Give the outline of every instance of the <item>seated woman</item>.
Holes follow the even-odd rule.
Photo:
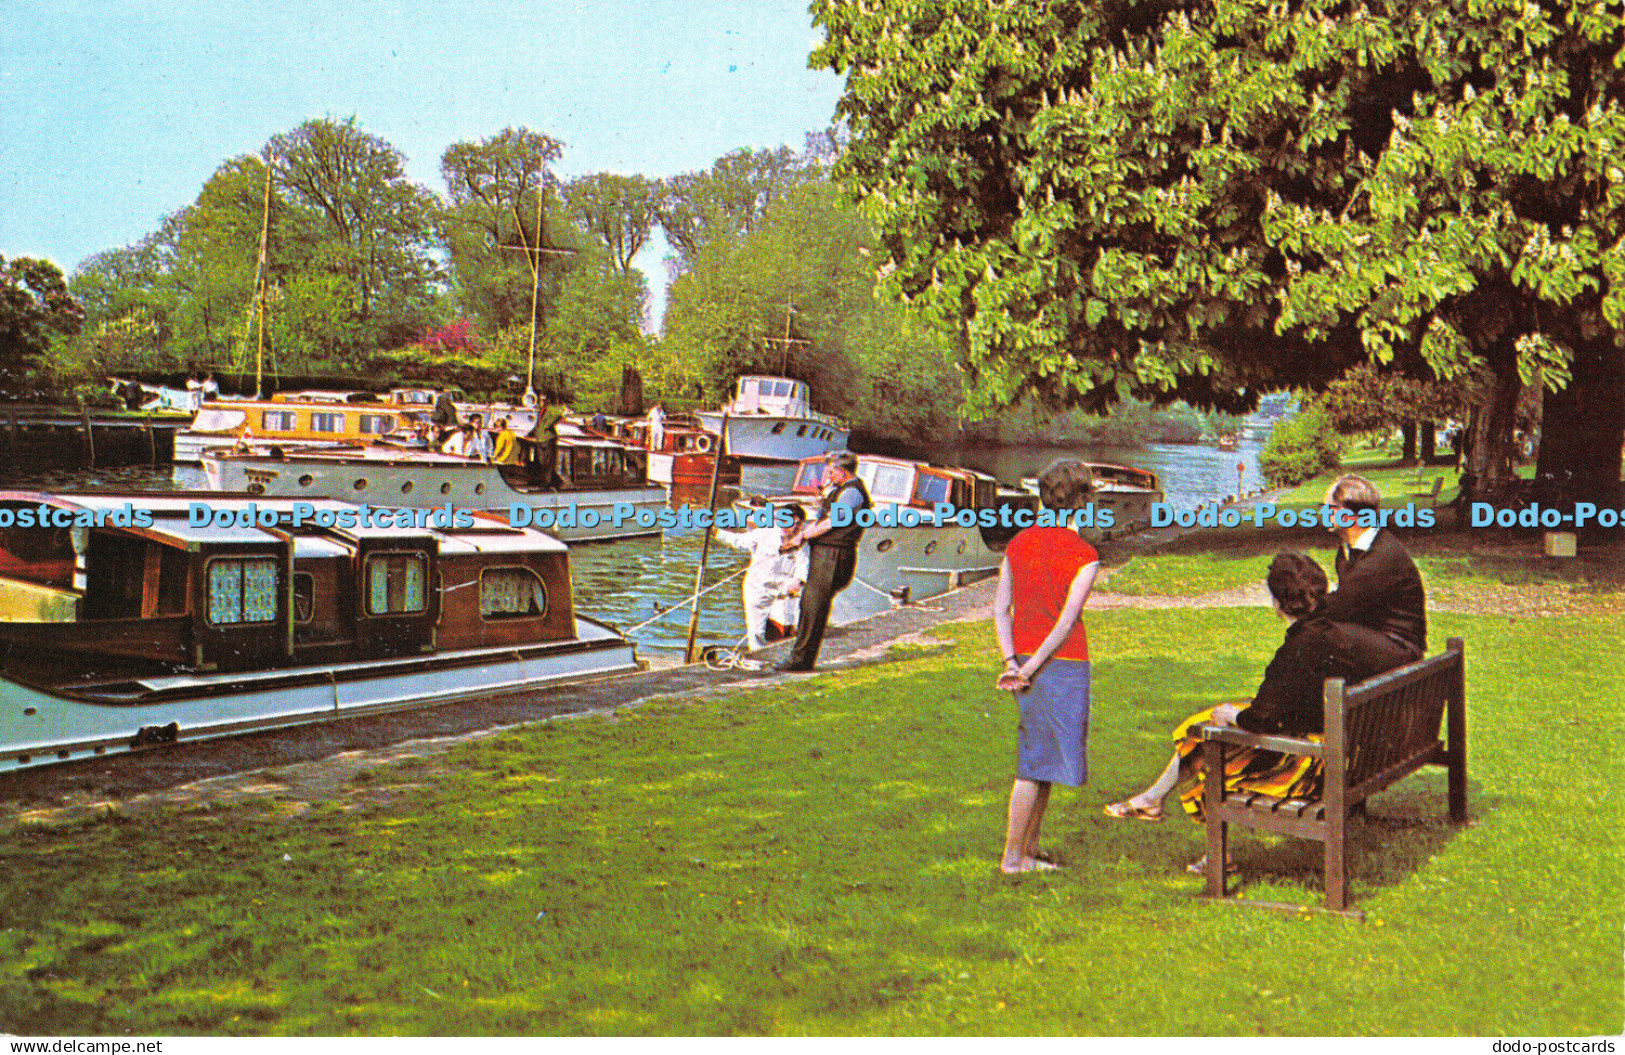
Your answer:
[[[1270,564],[1267,581],[1279,615],[1292,621],[1284,641],[1265,670],[1264,679],[1250,703],[1225,704],[1193,714],[1174,732],[1175,751],[1166,769],[1150,787],[1127,800],[1105,806],[1103,811],[1113,818],[1162,821],[1164,797],[1177,788],[1184,810],[1198,820],[1202,820],[1203,769],[1200,736],[1193,731],[1202,724],[1234,725],[1256,733],[1319,739],[1323,723],[1323,682],[1337,676],[1352,684],[1380,672],[1349,642],[1342,625],[1326,618],[1322,610],[1329,586],[1321,566],[1302,553],[1279,553]],[[1230,751],[1226,759],[1225,791],[1253,791],[1280,798],[1313,797],[1321,790],[1320,760],[1263,750]],[[1192,872],[1205,872],[1205,858],[1191,866]]]

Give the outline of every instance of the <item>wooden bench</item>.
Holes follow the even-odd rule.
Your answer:
[[[1431,491],[1412,490],[1412,497],[1428,498],[1435,507],[1444,486],[1445,476],[1437,476],[1434,481]]]
[[[1324,682],[1324,741],[1254,734],[1233,726],[1203,725],[1204,803],[1208,863],[1205,897],[1229,899],[1225,869],[1212,863],[1226,861],[1228,825],[1237,824],[1324,842],[1326,910],[1364,919],[1363,912],[1349,910],[1348,833],[1350,816],[1361,810],[1366,799],[1427,764],[1446,766],[1449,819],[1458,825],[1466,820],[1466,745],[1464,651],[1462,639],[1451,638],[1444,653],[1426,658],[1348,687],[1341,678]],[[1225,793],[1223,778],[1225,752],[1230,747],[1258,748],[1323,759],[1323,789],[1320,799],[1282,799],[1250,792]],[[1242,904],[1299,910],[1300,906],[1237,901]]]

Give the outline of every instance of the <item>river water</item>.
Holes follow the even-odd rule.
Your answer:
[[[685,645],[691,609],[685,602],[692,596],[704,538],[702,531],[672,531],[659,538],[573,545],[571,559],[577,611],[614,624],[629,634],[644,655],[677,655]],[[1209,446],[1162,444],[1130,449],[1094,448],[969,448],[945,450],[932,460],[975,467],[1013,485],[1038,474],[1060,457],[1130,465],[1157,473],[1169,504],[1185,509],[1238,492],[1263,488],[1256,462],[1262,444],[1244,440],[1237,451],[1223,452]],[[177,491],[206,491],[202,469],[194,466],[135,466],[98,469],[31,471],[25,466],[0,466],[0,487],[42,490],[102,489]],[[716,587],[703,597],[697,639],[701,644],[732,643],[744,636],[738,576],[746,564],[743,554],[713,543],[709,549],[704,587]]]

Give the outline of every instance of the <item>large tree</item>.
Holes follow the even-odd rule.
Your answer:
[[[610,173],[594,173],[571,181],[563,188],[563,195],[573,216],[581,227],[603,244],[614,267],[623,274],[631,272],[633,259],[646,245],[656,223],[665,192],[660,181],[641,176],[626,176]]]
[[[667,181],[657,218],[668,243],[677,251],[680,270],[692,266],[702,249],[718,240],[749,234],[760,223],[774,203],[798,186],[824,178],[824,169],[812,153],[799,155],[786,146],[773,149],[732,151],[716,161],[709,171],[686,173]]]
[[[546,317],[546,306],[557,294],[562,267],[557,266],[569,248],[556,196],[557,182],[550,167],[562,157],[563,142],[520,126],[477,141],[455,143],[443,153],[441,171],[453,204],[443,227],[463,307],[480,321],[483,330],[493,334],[512,326],[532,324],[533,285],[542,287],[536,305],[537,323]]]
[[[841,107],[852,138],[835,172],[879,226],[890,258],[888,286],[958,332],[972,410],[991,411],[1033,393],[1053,402],[1101,407],[1129,392],[1237,409],[1266,389],[1324,384],[1367,357],[1419,375],[1487,371],[1494,383],[1480,415],[1477,474],[1492,486],[1505,480],[1518,385],[1536,372],[1560,386],[1574,364],[1616,361],[1625,313],[1621,235],[1625,114],[1621,110],[1622,13],[1616,4],[1507,0],[1346,0],[985,3],[981,0],[815,0],[812,11],[828,37],[813,59],[848,75]],[[1618,488],[1620,430],[1601,420],[1596,481]]]
[[[385,140],[361,130],[353,118],[342,122],[329,119],[309,120],[291,132],[272,137],[268,149],[278,183],[290,191],[295,202],[317,209],[326,221],[331,246],[321,256],[323,269],[348,280],[349,310],[364,343],[389,345],[416,337],[430,317],[428,309],[439,276],[434,257],[437,202],[429,191],[405,178],[405,157]]]
[[[47,352],[53,337],[76,334],[84,322],[84,310],[70,293],[61,270],[49,261],[20,256],[9,261],[0,255],[0,392],[16,395],[22,392],[24,371]]]

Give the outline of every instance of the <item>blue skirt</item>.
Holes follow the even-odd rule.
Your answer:
[[[1027,691],[1015,694],[1021,711],[1018,747],[1018,776],[1023,779],[1079,786],[1086,784],[1088,775],[1087,740],[1090,709],[1090,662],[1051,658],[1038,673]]]

